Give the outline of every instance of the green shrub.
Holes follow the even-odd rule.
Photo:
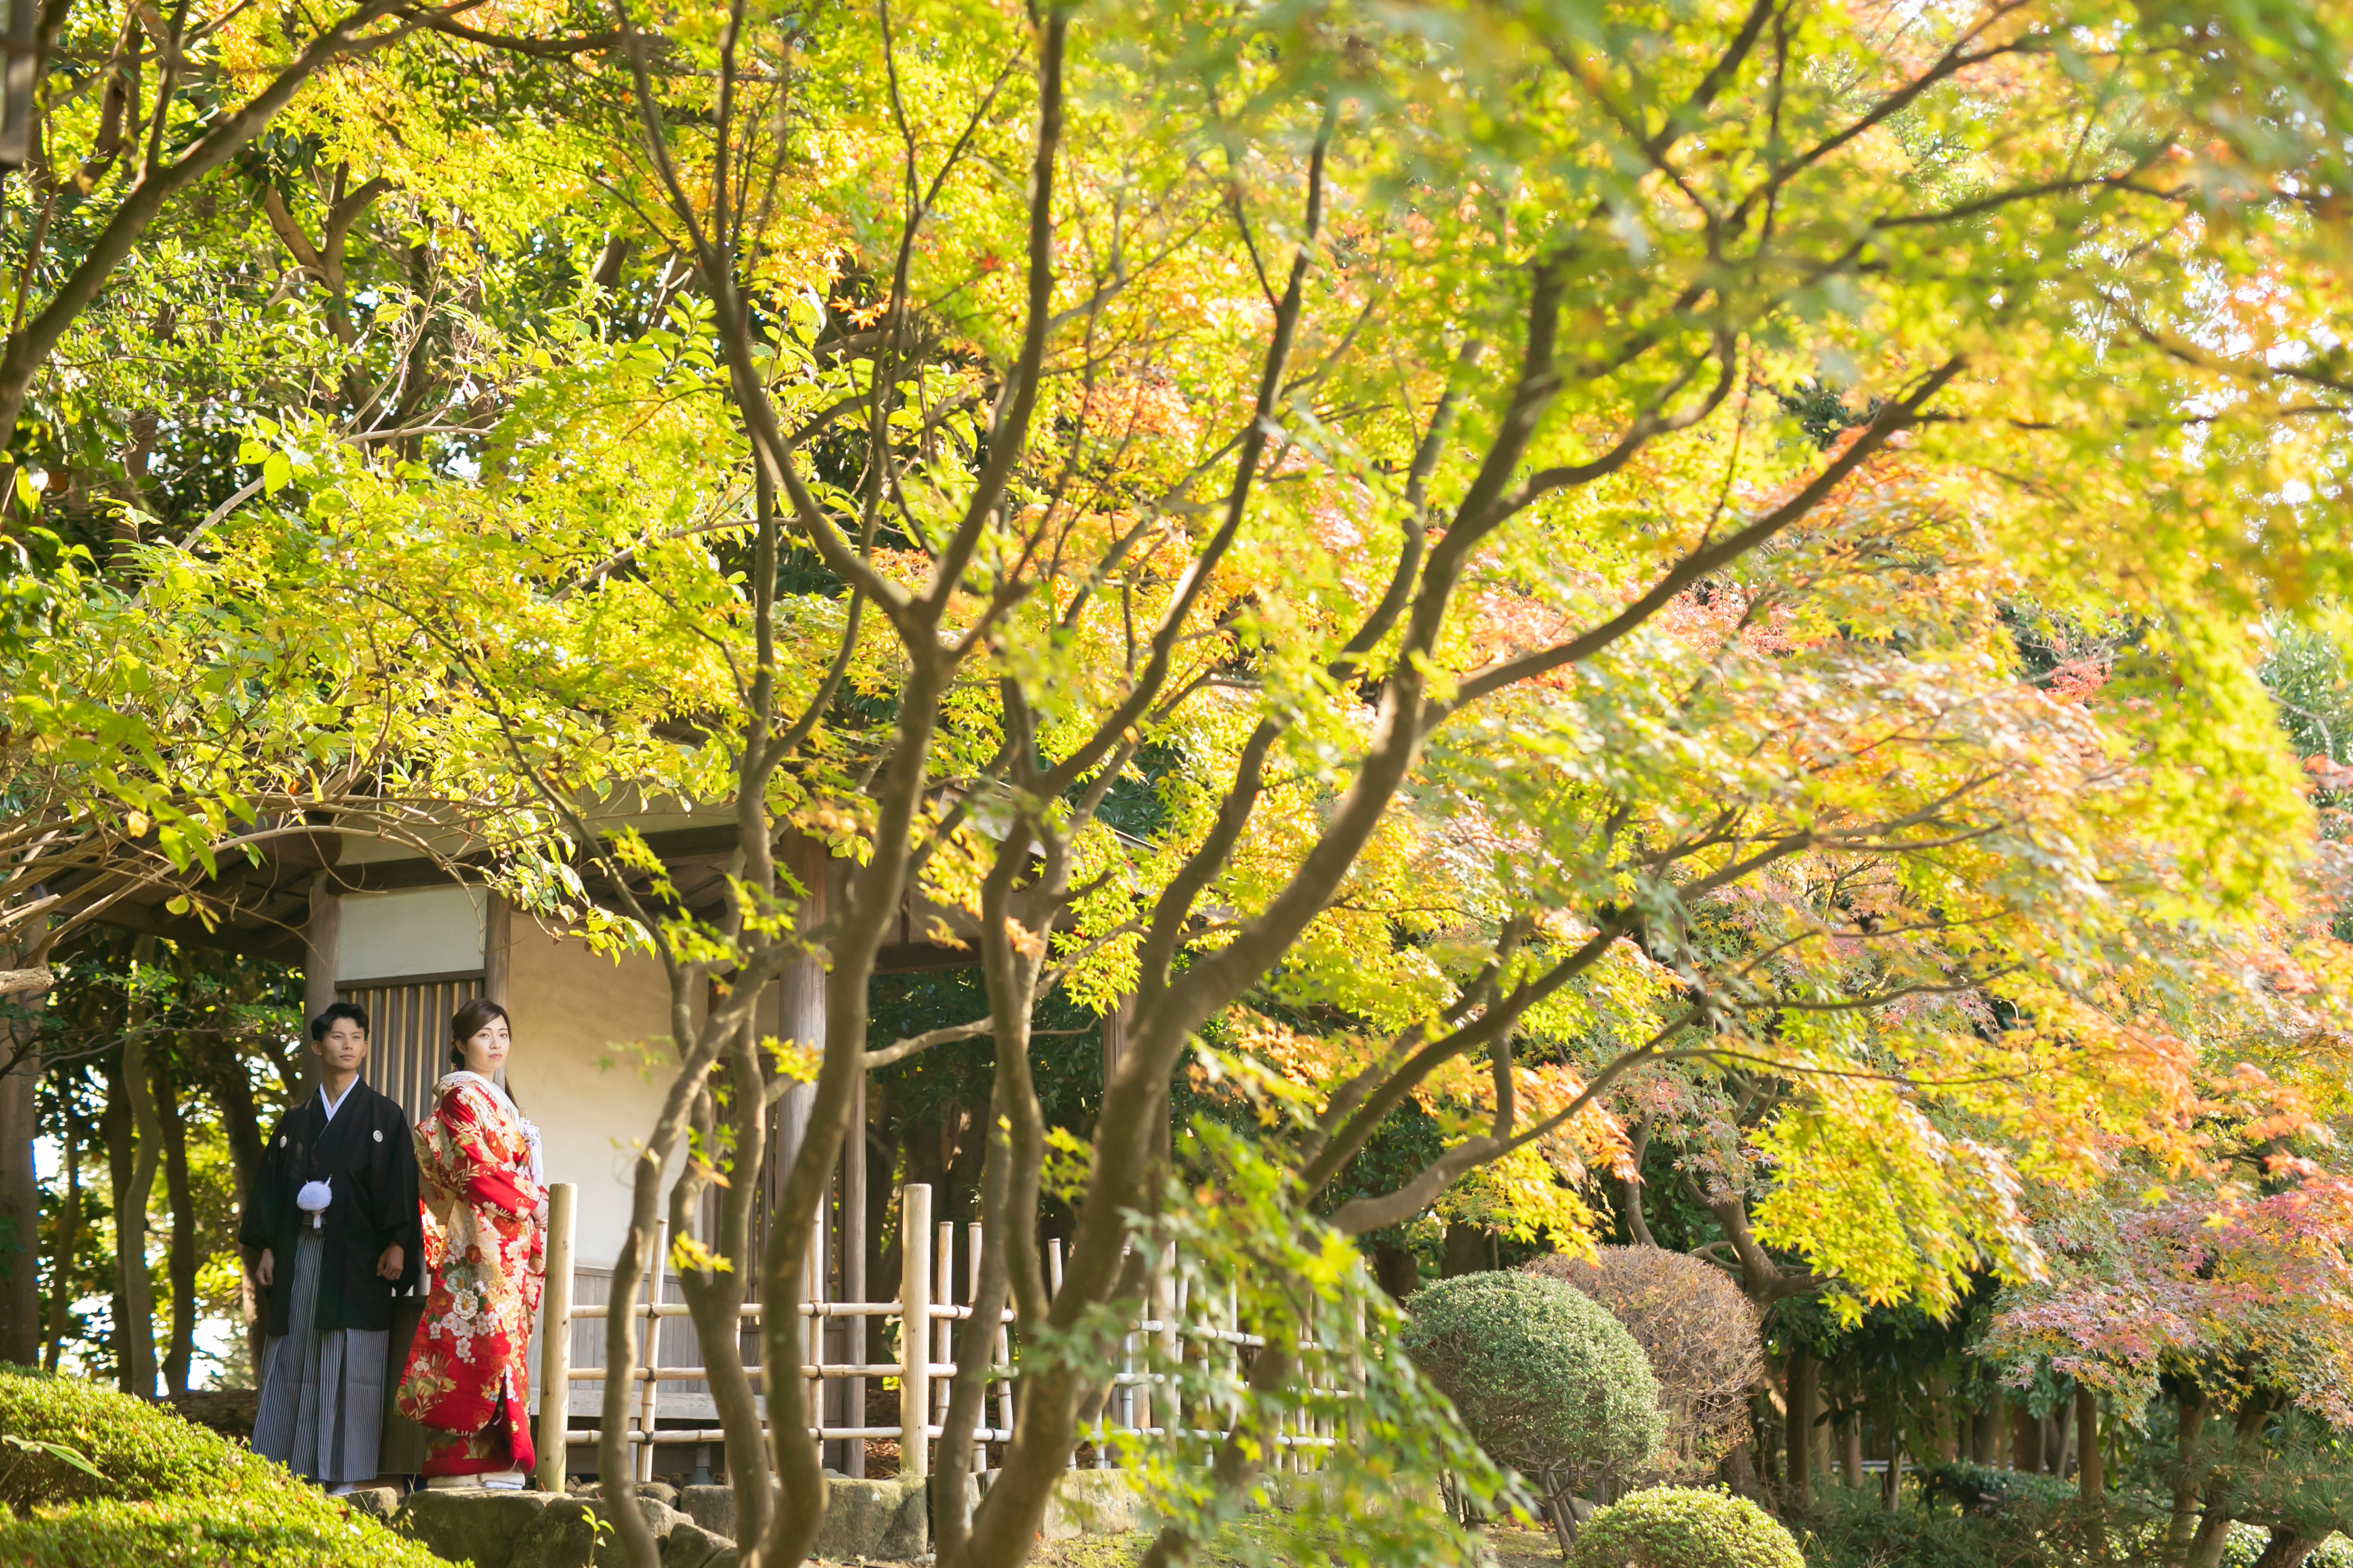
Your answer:
[[[1905,1505],[1892,1513],[1884,1509],[1876,1488],[1856,1489],[1831,1486],[1815,1491],[1806,1551],[1808,1561],[1820,1568],[2107,1568],[2154,1562],[2166,1519],[2151,1500],[2123,1492],[2112,1493],[2102,1506],[2085,1506],[2070,1487],[2056,1500],[2022,1488],[2000,1507],[1957,1511],[1908,1488]]]
[[[1928,1467],[1920,1474],[1936,1479],[1929,1498],[1914,1495],[1894,1513],[1884,1510],[1876,1489],[1824,1488],[1815,1492],[1805,1553],[1815,1568],[2102,1568],[2156,1563],[2167,1521],[2166,1499],[2129,1490],[2112,1490],[2095,1506],[2082,1502],[2073,1481],[1962,1463]],[[2221,1568],[2251,1568],[2267,1542],[2269,1531],[2244,1523],[2234,1526],[2223,1548]],[[2306,1560],[2306,1568],[2353,1568],[2353,1542],[2332,1535]],[[1958,1514],[1937,1499],[1964,1503]]]
[[[0,1367],[0,1564],[21,1568],[249,1568],[279,1564],[309,1568],[443,1568],[439,1558],[268,1461],[165,1409],[87,1382]]]
[[[1665,1487],[1637,1492],[1592,1514],[1577,1530],[1569,1568],[1806,1568],[1805,1559],[1788,1531],[1755,1503],[1722,1491]]]
[[[1640,1345],[1607,1310],[1564,1282],[1524,1273],[1482,1272],[1434,1284],[1409,1299],[1403,1346],[1456,1407],[1472,1436],[1493,1458],[1543,1481],[1548,1493],[1638,1471],[1652,1461],[1664,1428],[1656,1379]]]
[[[102,1501],[40,1511],[39,1516],[0,1523],[0,1561],[14,1568],[448,1568],[442,1558],[311,1488],[295,1484],[280,1489],[222,1497],[178,1497],[133,1502]]]
[[[0,1444],[0,1503],[21,1514],[36,1506],[108,1499],[135,1500],[190,1494],[235,1494],[292,1485],[288,1472],[161,1407],[86,1381],[0,1367],[0,1435],[24,1441],[61,1445],[88,1458],[104,1479],[89,1475],[61,1456]]]
[[[1965,1461],[1944,1461],[1923,1466],[1912,1473],[1928,1494],[1971,1511],[1998,1511],[2026,1503],[2051,1509],[2062,1507],[2079,1495],[2075,1481],[2038,1472],[2014,1470]]]

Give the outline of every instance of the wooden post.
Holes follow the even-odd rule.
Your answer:
[[[567,1459],[574,1254],[577,1188],[574,1184],[559,1183],[549,1186],[542,1341],[539,1363],[538,1480],[542,1490],[559,1494],[565,1490]]]
[[[1103,1081],[1106,1093],[1125,1055],[1125,1038],[1128,1005],[1124,998],[1103,1016],[1101,1028]]]
[[[821,1054],[826,1043],[826,973],[822,956],[811,952],[786,963],[778,981],[779,1006],[776,1034],[785,1041]],[[815,1083],[796,1083],[780,1097],[771,1117],[772,1145],[767,1157],[768,1211],[772,1215],[781,1202],[783,1189],[805,1137],[814,1103]],[[786,841],[781,865],[807,889],[795,919],[797,931],[811,931],[826,919],[826,881],[828,859],[823,841],[797,834]]]
[[[510,1001],[512,913],[511,902],[498,892],[488,892],[484,921],[483,957],[483,994],[486,999],[506,1006]]]
[[[322,868],[311,879],[309,914],[304,931],[305,966],[305,1026],[337,1000],[336,979],[340,942],[340,895],[335,889],[332,872]]]
[[[910,1478],[929,1474],[928,1426],[930,1423],[929,1373],[931,1282],[931,1186],[918,1184],[902,1187],[901,1227],[902,1263],[900,1298],[901,1312],[900,1474]]]

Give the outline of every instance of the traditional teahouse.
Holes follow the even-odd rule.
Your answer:
[[[308,975],[307,1015],[342,999],[364,1007],[374,1027],[365,1079],[415,1120],[430,1108],[433,1086],[447,1068],[449,1017],[470,996],[501,1001],[515,1017],[515,1048],[506,1085],[543,1132],[547,1177],[577,1188],[571,1277],[575,1302],[602,1303],[626,1231],[633,1157],[669,1077],[669,993],[660,965],[644,955],[605,956],[575,931],[548,928],[487,888],[480,858],[422,851],[324,830],[272,840],[262,864],[228,866],[199,888],[206,921],[170,912],[171,889],[146,889],[111,905],[108,921],[169,938],[301,963]],[[679,812],[627,818],[668,867],[681,900],[692,908],[718,907],[735,828],[726,818]],[[868,1173],[860,1138],[850,1140],[826,1213],[824,1289],[837,1300],[861,1300],[867,1293]],[[969,915],[911,898],[877,973],[962,967],[977,963]],[[814,1041],[823,1034],[823,967],[812,958],[797,963],[764,997],[758,1028],[782,1039]],[[708,1426],[717,1415],[701,1384],[664,1386],[663,1425]],[[788,1093],[776,1108],[766,1179],[774,1187],[797,1139],[800,1097]],[[814,841],[795,845],[793,870],[805,884],[838,892],[843,871]],[[573,1325],[571,1364],[586,1369],[603,1365],[602,1323],[584,1321]],[[659,1328],[663,1363],[695,1364],[690,1323],[668,1318]],[[601,1382],[577,1381],[570,1385],[570,1415],[593,1419],[603,1395]],[[835,1459],[855,1475],[861,1468],[862,1445],[844,1444]],[[594,1468],[586,1449],[575,1447],[573,1468]],[[669,1279],[662,1299],[683,1299]]]

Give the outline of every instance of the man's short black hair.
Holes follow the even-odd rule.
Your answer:
[[[310,1039],[314,1042],[322,1042],[335,1022],[343,1019],[348,1019],[356,1025],[364,1037],[370,1035],[370,1022],[365,1010],[354,1003],[339,1001],[326,1007],[309,1026]]]

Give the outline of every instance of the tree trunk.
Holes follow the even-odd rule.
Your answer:
[[[161,1154],[161,1130],[150,1084],[150,1055],[147,1036],[147,1010],[135,989],[127,1014],[118,1089],[128,1100],[136,1144],[127,1181],[115,1194],[116,1264],[122,1310],[116,1325],[116,1349],[123,1390],[140,1398],[153,1398],[156,1374],[153,1338],[153,1308],[146,1250],[148,1205]],[[153,963],[154,938],[142,936],[133,946],[133,968]]]
[[[81,1125],[69,1114],[62,1131],[61,1154],[66,1184],[55,1226],[47,1333],[40,1364],[53,1373],[59,1363],[63,1341],[70,1331],[74,1301],[73,1264],[79,1239],[81,1211]]]
[[[2063,1476],[2071,1473],[2073,1458],[2073,1450],[2074,1405],[2073,1400],[2063,1400],[2054,1407],[2050,1418],[2052,1436],[2049,1469],[2055,1476]]]
[[[2200,1521],[2186,1559],[2186,1568],[2218,1568],[2236,1518],[2235,1514],[2219,1501],[2210,1500],[2210,1506]]]
[[[1402,1302],[1419,1289],[1419,1259],[1410,1248],[1388,1240],[1375,1243],[1372,1258],[1375,1279],[1394,1300]]]
[[[1810,1509],[1813,1480],[1811,1462],[1820,1365],[1812,1355],[1801,1349],[1792,1352],[1787,1365],[1788,1489],[1791,1503],[1800,1512]]]
[[[32,1144],[37,1134],[37,1099],[43,1058],[36,1043],[37,1022],[29,1018],[0,1025],[0,1067],[25,1051],[15,1070],[0,1075],[0,1361],[31,1365],[41,1354],[43,1318],[38,1279],[40,1203]],[[9,994],[0,1005],[37,1015],[47,1000],[47,984]],[[20,955],[0,953],[0,968],[38,968],[47,947],[45,934],[37,949]]]
[[[2042,1422],[2032,1415],[2022,1401],[2012,1403],[2010,1413],[2011,1467],[2021,1472],[2039,1473],[2043,1468]]]
[[[108,1093],[99,1127],[107,1150],[110,1202],[118,1211],[121,1198],[130,1191],[136,1155],[134,1120],[121,1070],[121,1051],[111,1053],[105,1068]],[[115,1215],[115,1261],[110,1306],[110,1335],[114,1346],[118,1387],[129,1393],[131,1384],[131,1363],[121,1346],[130,1313],[124,1291],[125,1271],[121,1267],[121,1226],[119,1211]]]
[[[1630,1243],[1634,1246],[1654,1248],[1657,1244],[1648,1226],[1643,1204],[1641,1171],[1650,1136],[1651,1120],[1646,1116],[1637,1121],[1630,1141],[1629,1166],[1636,1173],[1620,1180],[1621,1211]]]
[[[2206,1415],[2206,1403],[2195,1383],[2184,1383],[2178,1393],[2179,1418],[2171,1512],[2161,1560],[2168,1568],[2184,1568],[2195,1536],[2203,1467],[2198,1461],[2199,1442]]]
[[[185,1121],[175,1083],[168,1063],[157,1061],[152,1079],[163,1145],[164,1170],[173,1219],[167,1258],[167,1277],[171,1292],[172,1327],[164,1365],[165,1387],[174,1398],[188,1393],[195,1324],[197,1261],[196,1220],[188,1168]]]
[[[2003,1438],[2007,1429],[2004,1419],[2006,1401],[1997,1394],[1985,1407],[1977,1412],[1972,1422],[1974,1458],[1977,1463],[1992,1468],[2000,1468],[2005,1461]]]
[[[1734,1494],[1755,1500],[1760,1493],[1749,1443],[1745,1441],[1729,1451],[1723,1462],[1723,1471],[1725,1482]]]
[[[1932,1415],[1932,1435],[1936,1458],[1950,1463],[1959,1458],[1961,1415],[1947,1396],[1947,1380],[1942,1370],[1930,1373],[1927,1382]]]
[[[2253,1564],[2253,1568],[2300,1568],[2316,1547],[2317,1542],[2305,1536],[2292,1527],[2282,1525],[2274,1528],[2263,1550]]]
[[[1903,1436],[1899,1432],[1891,1435],[1890,1455],[1887,1468],[1883,1478],[1883,1504],[1885,1510],[1892,1513],[1900,1509],[1905,1457]]]
[[[1441,1279],[1451,1279],[1477,1272],[1489,1271],[1494,1268],[1494,1235],[1484,1227],[1458,1221],[1449,1223],[1445,1235]]]
[[[711,1375],[705,1380],[725,1433],[725,1467],[744,1540],[758,1541],[766,1531],[773,1504],[752,1370],[744,1364],[739,1312],[755,1268],[754,1196],[766,1186],[766,1110],[755,1025],[747,1023],[728,1051],[725,1114],[733,1133],[733,1164],[720,1195],[716,1245],[704,1241],[727,1265],[715,1269],[681,1268],[678,1275]],[[692,1185],[682,1177],[671,1193],[671,1235],[691,1234]],[[704,1114],[715,1117],[720,1108],[712,1096]],[[715,1122],[696,1129],[707,1140],[715,1129]]]
[[[1844,1484],[1851,1489],[1860,1489],[1863,1484],[1862,1421],[1858,1414],[1850,1412],[1839,1422],[1839,1437]]]
[[[2186,1557],[2187,1568],[2218,1568],[2237,1519],[2236,1506],[2226,1487],[2218,1485],[2205,1489],[2204,1510]],[[2273,1409],[2273,1402],[2259,1393],[2249,1396],[2242,1405],[2235,1419],[2231,1453],[2242,1454],[2260,1438]],[[2214,1468],[2199,1460],[2199,1468],[2213,1475]],[[2190,1461],[2185,1460],[2185,1472]]]
[[[229,1147],[235,1177],[237,1212],[241,1223],[263,1166],[265,1149],[244,1055],[237,1051],[225,1051],[216,1056],[209,1084]],[[248,1348],[248,1363],[258,1379],[267,1336],[267,1323],[259,1309],[259,1294],[251,1271],[254,1258],[242,1258],[240,1290],[242,1312]]]
[[[2075,1394],[2078,1464],[2077,1476],[2080,1498],[2086,1502],[2097,1502],[2104,1497],[2104,1457],[2101,1447],[2097,1391],[2079,1384]]]

